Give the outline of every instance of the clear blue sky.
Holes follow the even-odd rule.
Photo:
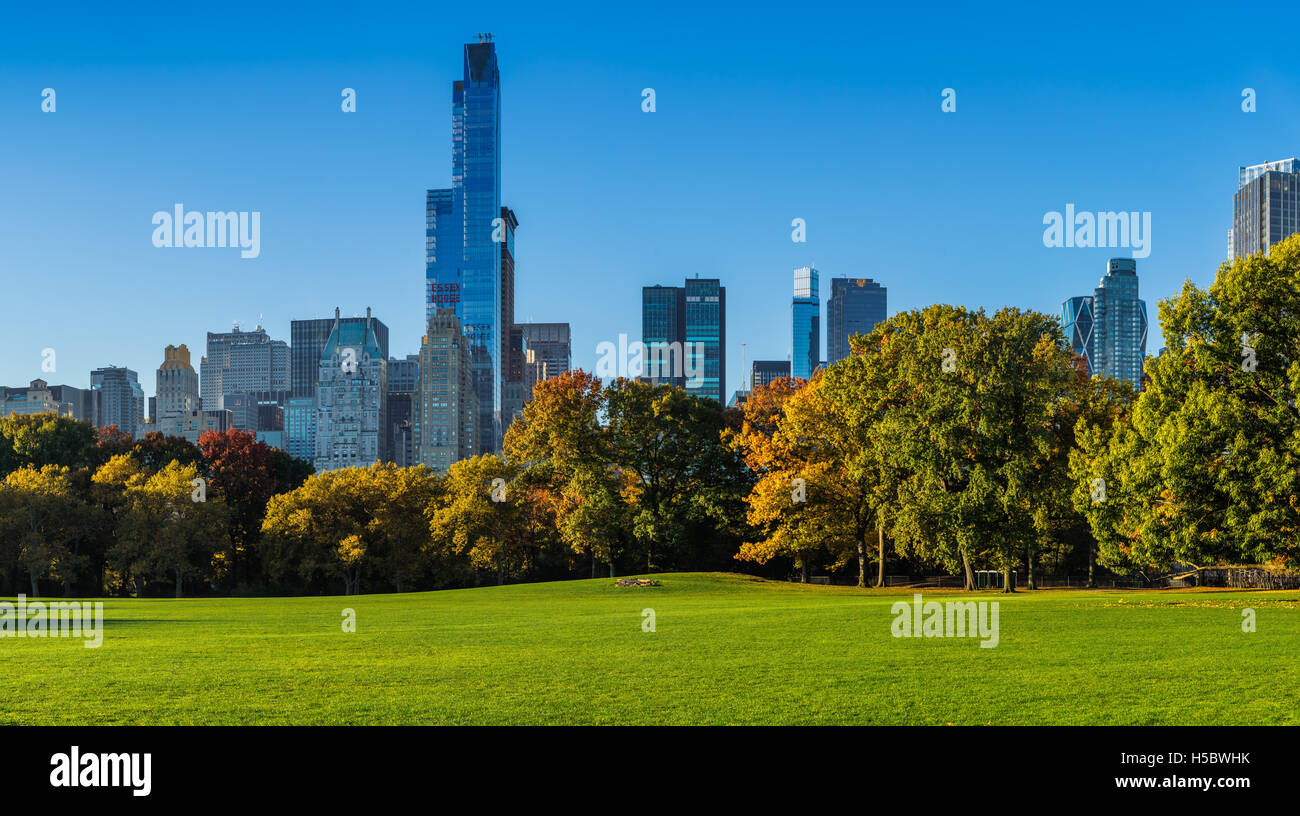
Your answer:
[[[1300,59],[1284,45],[1294,30],[1295,6],[1225,8],[1139,10],[1129,4],[997,6],[744,4],[743,11],[689,4],[424,3],[396,6],[304,4],[291,12],[241,4],[161,4],[154,10],[109,13],[58,4],[5,10],[0,26],[0,292],[4,302],[0,383],[18,386],[35,377],[85,387],[91,368],[113,363],[137,369],[149,394],[166,344],[188,343],[198,363],[206,331],[261,323],[286,341],[290,319],[373,310],[390,328],[394,355],[417,352],[423,315],[425,189],[450,183],[450,86],[461,70],[462,44],[489,30],[498,44],[503,86],[503,200],[519,214],[516,319],[572,323],[575,365],[592,369],[597,342],[640,334],[640,287],[696,275],[721,277],[728,288],[728,394],[741,383],[740,356],[784,359],[790,350],[791,269],[812,262],[828,277],[865,275],[888,285],[890,312],[943,302],[993,309],[1010,304],[1058,314],[1064,297],[1091,292],[1114,249],[1044,248],[1042,215],[1073,202],[1079,210],[1151,211],[1152,253],[1137,266],[1154,324],[1156,301],[1175,293],[1185,277],[1207,285],[1224,254],[1237,166],[1300,154]],[[261,211],[261,257],[243,261],[233,250],[154,248],[150,218],[180,202],[193,209]],[[339,112],[343,87],[358,90],[358,113]],[[957,90],[957,113],[940,112],[942,88]],[[41,351],[57,350],[57,373],[41,375]],[[808,243],[789,240],[794,217],[807,220]],[[57,113],[41,113],[41,90],[57,91]],[[1258,92],[1258,112],[1240,111],[1245,86]],[[657,112],[640,111],[644,87],[657,90]]]

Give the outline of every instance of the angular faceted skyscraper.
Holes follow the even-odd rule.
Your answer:
[[[1075,353],[1083,357],[1087,364],[1089,373],[1093,371],[1093,314],[1093,298],[1089,296],[1078,296],[1067,299],[1063,305],[1064,330],[1070,347]]]
[[[507,240],[500,199],[500,83],[495,44],[488,40],[464,45],[463,79],[452,82],[452,188],[428,191],[426,203],[426,324],[439,308],[454,308],[468,342],[474,387],[479,409],[478,452],[490,453],[500,449],[504,333],[510,328],[502,325],[502,255],[498,244]]]
[[[798,378],[809,379],[821,364],[820,320],[821,304],[819,294],[819,272],[810,266],[794,269],[794,288],[792,304],[792,375]]]

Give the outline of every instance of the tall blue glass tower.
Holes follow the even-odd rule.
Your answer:
[[[1148,330],[1146,304],[1138,296],[1138,279],[1135,259],[1113,258],[1108,261],[1106,273],[1092,295],[1071,298],[1063,303],[1063,320],[1068,342],[1074,350],[1085,358],[1091,376],[1106,376],[1127,381],[1141,389]]]
[[[465,44],[463,78],[452,83],[452,188],[428,191],[426,202],[426,323],[438,307],[454,307],[470,347],[473,383],[479,406],[479,450],[487,454],[500,448],[503,333],[510,329],[502,325],[501,254],[498,243],[506,238],[501,216],[500,175],[500,84],[495,44],[490,41]]]
[[[821,363],[820,322],[819,272],[810,266],[794,269],[794,289],[792,305],[793,328],[792,377],[809,379]]]

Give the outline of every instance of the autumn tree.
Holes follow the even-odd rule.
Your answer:
[[[431,506],[428,512],[430,547],[437,551],[466,556],[475,569],[493,570],[499,584],[504,584],[506,573],[513,567],[521,566],[527,540],[525,525],[524,498],[514,483],[520,474],[519,468],[494,455],[480,455],[454,463],[449,469],[444,481],[441,501]]]
[[[192,464],[198,466],[202,476],[204,467],[201,452],[198,447],[183,437],[166,436],[157,431],[148,433],[131,447],[131,453],[144,469],[155,473],[174,461],[183,466]]]
[[[173,461],[152,475],[128,479],[126,489],[126,509],[121,518],[116,543],[109,553],[110,560],[117,566],[151,578],[173,578],[175,597],[182,597],[184,579],[210,575],[214,558],[227,534],[225,504],[217,499],[202,500],[195,485],[199,471],[195,464],[182,465]]]
[[[207,488],[225,501],[230,513],[230,540],[221,558],[221,577],[227,578],[233,586],[245,579],[247,555],[258,542],[268,503],[273,495],[292,489],[292,461],[257,439],[255,434],[230,428],[227,432],[207,431],[199,437],[198,447],[202,454],[202,463],[210,479]]]
[[[264,539],[263,556],[268,574],[274,581],[294,577],[308,582],[321,578],[343,580],[345,594],[358,593],[367,553],[367,534],[371,531],[377,502],[380,498],[364,468],[345,468],[313,475],[300,488],[271,497],[261,528]]]
[[[534,387],[532,399],[512,423],[503,443],[505,460],[520,468],[516,486],[527,493],[532,535],[540,538],[546,518],[552,519],[552,527],[571,553],[589,558],[594,578],[596,559],[608,560],[612,574],[623,522],[618,496],[618,476],[609,463],[608,435],[600,422],[604,404],[604,387],[599,379],[578,369],[541,382]]]
[[[444,490],[443,482],[424,465],[402,468],[390,463],[379,463],[370,467],[364,475],[369,477],[373,494],[372,519],[367,525],[366,537],[369,559],[368,568],[376,575],[393,584],[398,592],[405,591],[411,584],[429,574],[434,585],[442,586],[466,574],[457,560],[429,549],[429,533],[426,512],[440,501]]]
[[[759,535],[743,543],[736,555],[736,559],[765,564],[778,557],[790,558],[800,570],[801,578],[806,583],[811,560],[827,553],[835,538],[846,538],[831,507],[826,463],[818,459],[815,439],[808,438],[787,419],[786,409],[809,383],[801,379],[779,378],[769,384],[753,389],[743,406],[740,427],[723,431],[725,443],[743,457],[744,463],[756,474],[757,480],[746,499],[748,522]],[[806,426],[811,418],[804,413],[800,422]]]
[[[114,456],[129,452],[134,448],[135,442],[132,436],[119,429],[116,424],[95,428],[96,449],[95,453],[96,465],[103,464]]]
[[[29,465],[10,472],[0,484],[0,557],[12,565],[20,565],[28,572],[32,596],[39,595],[39,581],[49,576],[64,581],[67,587],[86,565],[77,548],[78,542],[85,538],[92,524],[91,509],[73,493],[70,469],[50,464],[40,468]]]

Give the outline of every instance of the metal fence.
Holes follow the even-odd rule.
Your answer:
[[[1248,589],[1300,589],[1300,574],[1259,567],[1207,567],[1180,574],[1148,577],[1141,574],[1125,576],[1096,575],[1092,584],[1094,589],[1167,589],[1201,587],[1214,587]],[[963,589],[966,579],[960,575],[932,575],[894,574],[885,576],[884,586],[891,588],[939,589]],[[1090,586],[1087,575],[1067,575],[1034,576],[1035,589],[1082,589]],[[1003,577],[1001,571],[981,570],[975,572],[977,589],[1002,589]],[[856,586],[856,575],[809,575],[808,584]],[[1012,571],[1012,588],[1021,589],[1028,587],[1025,572]],[[868,573],[868,585],[875,585],[875,573]],[[801,578],[795,573],[788,580],[798,582]]]

